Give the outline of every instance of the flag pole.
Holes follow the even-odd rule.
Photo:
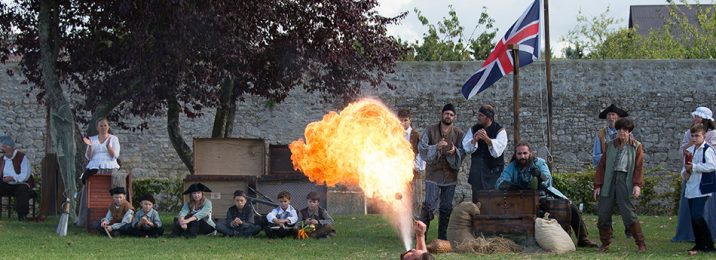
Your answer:
[[[547,144],[549,152],[548,159],[547,157],[551,170],[552,154],[553,149],[552,136],[553,102],[552,93],[551,66],[551,51],[550,47],[549,26],[548,0],[544,0],[544,16],[545,38],[545,55],[546,77],[547,100],[548,108],[547,131]]]
[[[513,66],[513,93],[512,97],[513,105],[514,138],[514,144],[516,145],[520,143],[520,121],[519,117],[520,107],[520,99],[519,76],[519,45],[509,44],[508,48],[512,50]]]

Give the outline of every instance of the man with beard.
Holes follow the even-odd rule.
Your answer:
[[[483,190],[494,190],[496,181],[499,177],[504,167],[504,159],[503,152],[507,145],[507,137],[505,129],[501,127],[498,123],[494,122],[495,111],[494,107],[487,105],[483,105],[479,110],[477,114],[477,123],[470,129],[462,140],[462,144],[466,153],[472,154],[470,171],[468,181],[472,188],[472,200],[475,204],[478,200],[478,191]]]
[[[552,178],[549,169],[545,160],[541,158],[535,157],[527,143],[520,143],[515,146],[515,150],[511,161],[505,168],[496,184],[498,190],[524,190],[536,188],[539,192],[541,201],[558,198],[559,199],[569,200],[564,194],[552,186]],[[597,245],[588,239],[588,232],[580,213],[578,209],[574,204],[570,202],[571,220],[570,225],[576,236],[578,241],[577,246],[582,247],[596,247]]]
[[[453,125],[456,115],[455,107],[451,104],[446,104],[442,110],[442,118],[439,124],[434,125],[427,127],[420,139],[419,147],[419,153],[421,158],[426,161],[425,200],[420,215],[420,220],[427,225],[424,232],[427,232],[430,222],[434,217],[434,213],[439,199],[440,203],[439,208],[440,217],[439,215],[438,238],[444,240],[448,239],[446,233],[449,220],[453,207],[452,203],[457,182],[457,177],[464,154],[461,143],[465,133]]]

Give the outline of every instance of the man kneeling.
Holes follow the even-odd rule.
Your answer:
[[[535,157],[527,143],[521,143],[515,146],[515,150],[510,164],[506,166],[496,184],[497,189],[502,191],[511,190],[538,189],[540,194],[540,201],[555,198],[559,198],[569,200],[564,194],[552,186],[552,178],[548,167],[544,159]],[[578,238],[578,247],[596,247],[597,245],[589,240],[587,229],[582,219],[580,212],[574,204],[570,203],[570,207],[572,219],[570,224]]]

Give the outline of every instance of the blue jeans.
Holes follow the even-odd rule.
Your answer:
[[[438,238],[441,239],[446,240],[446,233],[449,220],[453,207],[453,201],[456,185],[439,186],[439,185],[433,182],[429,182],[425,181],[425,199],[420,217],[422,221],[428,225],[434,217],[434,212],[438,203],[438,198],[440,202],[439,207],[439,217]]]

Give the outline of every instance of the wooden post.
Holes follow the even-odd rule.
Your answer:
[[[552,91],[551,68],[551,51],[550,47],[549,26],[548,0],[544,0],[544,16],[545,38],[545,55],[546,77],[547,101],[548,107],[547,130],[547,144],[549,152],[549,157],[547,161],[551,169],[552,156],[551,156],[553,149],[552,136],[553,102]]]
[[[519,76],[519,46],[513,45],[511,44],[507,47],[512,50],[513,62],[513,110],[514,132],[514,145],[520,143],[520,121],[519,117],[520,109],[520,99]]]

